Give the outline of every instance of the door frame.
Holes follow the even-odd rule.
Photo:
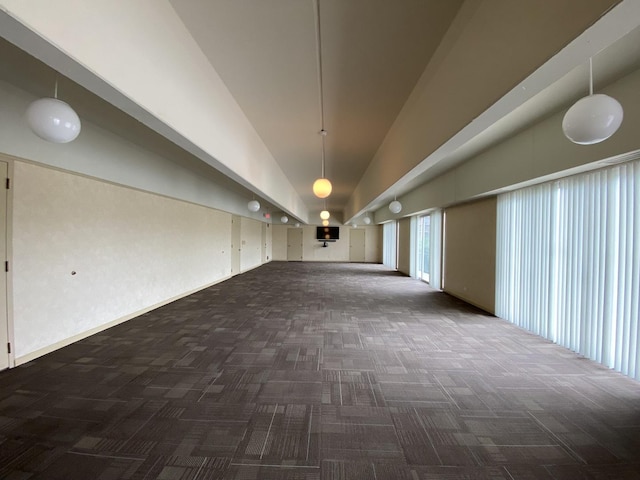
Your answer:
[[[241,251],[242,247],[241,242],[241,218],[237,215],[232,215],[231,220],[231,277],[241,273]]]
[[[14,327],[13,288],[13,231],[12,227],[13,223],[13,204],[14,200],[13,196],[14,184],[14,158],[4,153],[0,152],[0,161],[7,164],[7,177],[9,180],[9,187],[6,191],[6,205],[5,232],[6,246],[5,259],[8,263],[9,268],[9,272],[4,272],[6,281],[6,291],[0,293],[6,295],[6,314],[7,342],[11,347],[8,353],[8,368],[14,368],[16,364],[15,332]],[[1,349],[9,347],[0,346]]]

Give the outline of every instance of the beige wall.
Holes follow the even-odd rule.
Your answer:
[[[217,210],[110,184],[81,176],[14,160],[12,242],[13,319],[16,361],[45,352],[54,346],[178,297],[230,277],[231,215]]]
[[[308,226],[295,227],[284,225],[272,225],[273,247],[273,260],[287,261],[287,230],[291,228],[301,228],[303,232],[303,261],[349,262],[349,234],[351,226],[340,226],[340,239],[335,242],[330,242],[326,248],[322,246],[322,242],[316,241],[316,226]],[[371,263],[380,263],[382,259],[382,244],[381,227],[377,226],[356,227],[365,231],[365,261]]]
[[[496,221],[497,205],[496,196],[482,200],[445,209],[444,258],[443,276],[444,280],[444,291],[475,305],[491,313],[495,313],[495,276],[496,254]]]
[[[398,221],[398,261],[397,270],[402,273],[410,276],[411,266],[410,264],[411,260],[411,218],[403,218]]]
[[[364,227],[366,232],[365,241],[365,261],[371,263],[382,263],[383,249],[383,233],[382,226],[367,226],[369,227]]]
[[[239,273],[231,270],[232,216],[239,221],[240,273],[272,260],[272,227],[259,221],[195,204],[0,155],[13,166],[12,221],[9,228],[13,250],[10,259],[12,265],[11,320],[15,363],[20,364]]]

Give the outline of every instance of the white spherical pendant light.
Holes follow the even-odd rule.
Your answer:
[[[593,59],[589,58],[589,96],[581,98],[567,111],[563,119],[562,126],[565,136],[574,143],[584,145],[596,144],[607,139],[617,131],[623,120],[623,109],[618,101],[604,94],[593,94]]]
[[[72,141],[79,135],[81,128],[81,123],[79,118],[75,111],[66,103],[60,100],[53,98],[41,98],[31,103],[27,109],[26,114],[26,118],[29,126],[36,135],[47,141],[55,143],[67,143]]]
[[[323,226],[328,226],[329,224],[329,220],[323,220],[322,223]]]
[[[248,202],[247,207],[249,211],[253,212],[257,212],[260,208],[260,203],[256,200],[252,200]]]
[[[281,223],[285,224],[288,223],[288,219],[289,220],[287,216],[285,215],[284,215],[280,218],[281,222]]]
[[[372,224],[371,223],[371,218],[369,216],[365,216],[363,219],[363,223],[366,225]]]
[[[330,218],[330,214],[329,211],[325,210],[322,210],[320,214],[320,218],[324,220],[328,220]]]
[[[580,99],[567,111],[563,119],[562,126],[565,136],[574,143],[582,145],[589,145],[598,143],[607,139],[617,131],[623,120],[623,108],[617,100],[605,94],[594,94]]]
[[[319,198],[324,198],[328,197],[331,193],[332,189],[332,184],[328,179],[324,178],[320,178],[315,181],[313,185],[313,189],[314,195]]]
[[[399,201],[395,200],[391,202],[388,207],[389,209],[392,213],[396,214],[400,213],[402,209],[402,205]]]

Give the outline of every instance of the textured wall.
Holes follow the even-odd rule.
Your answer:
[[[407,275],[410,275],[411,267],[411,224],[411,218],[403,218],[398,221],[398,263],[397,270]]]
[[[20,357],[229,276],[230,272],[230,214],[152,194],[142,192],[51,169],[16,161],[13,186],[13,297],[16,358]]]
[[[444,290],[449,293],[481,308],[491,313],[495,312],[496,233],[496,196],[484,200],[445,209],[444,260]]]

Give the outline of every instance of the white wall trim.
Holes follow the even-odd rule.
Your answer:
[[[0,153],[0,161],[8,163],[8,170],[7,175],[10,180],[10,187],[7,192],[6,215],[6,259],[9,263],[9,270],[6,278],[7,340],[11,346],[11,350],[9,354],[8,364],[9,368],[15,367],[15,350],[13,303],[13,211],[14,171],[14,158]]]

